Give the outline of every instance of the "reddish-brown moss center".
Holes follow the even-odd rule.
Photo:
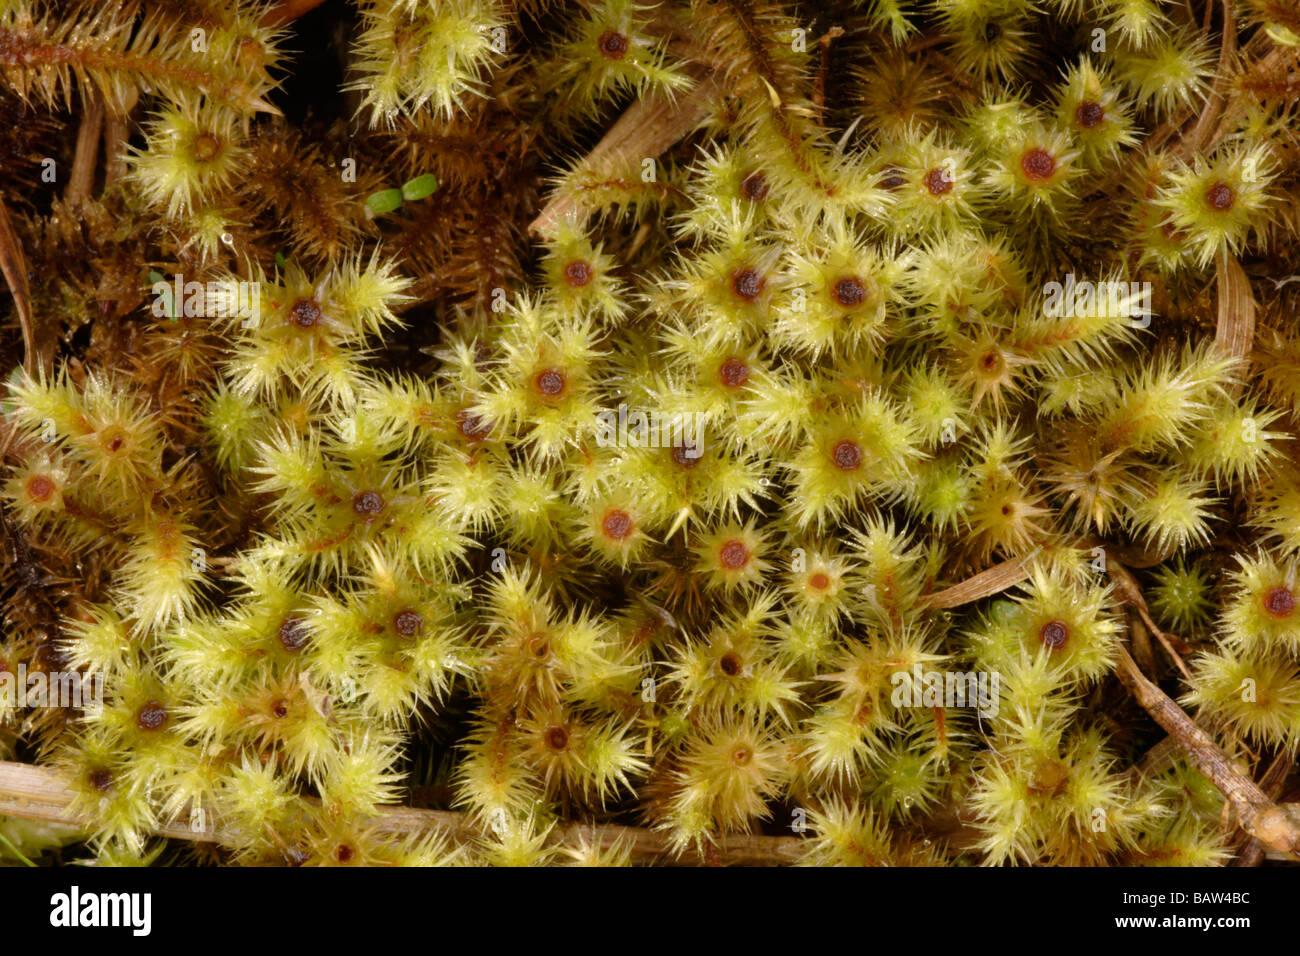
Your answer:
[[[306,644],[308,637],[308,631],[305,623],[300,617],[288,617],[280,625],[277,632],[277,638],[287,652],[296,653]]]
[[[99,435],[101,446],[110,454],[118,454],[126,445],[126,434],[124,429],[116,425],[109,425]]]
[[[890,191],[894,191],[906,184],[907,180],[902,171],[895,167],[890,167],[884,170],[884,175],[879,184],[881,188]]]
[[[866,298],[867,292],[866,287],[862,280],[854,276],[839,278],[832,287],[832,295],[836,303],[843,308],[853,308],[859,306]]]
[[[738,388],[746,384],[750,375],[749,367],[741,358],[731,357],[723,362],[719,369],[719,376],[723,385],[729,388]]]
[[[733,651],[729,651],[719,659],[719,667],[722,672],[728,676],[734,677],[740,674],[743,668],[743,664],[740,656]]]
[[[193,149],[194,158],[200,162],[208,162],[214,159],[219,153],[221,149],[221,140],[209,133],[203,133],[196,138]]]
[[[731,277],[731,289],[737,297],[747,302],[756,301],[761,295],[765,287],[765,281],[762,275],[755,269],[751,267],[745,267],[735,271]]]
[[[1278,586],[1269,589],[1263,597],[1263,606],[1269,615],[1276,618],[1286,618],[1291,616],[1295,609],[1295,596],[1291,590],[1283,586]]]
[[[26,484],[26,496],[35,503],[42,504],[49,502],[52,498],[56,490],[56,483],[46,475],[38,474],[28,477]]]
[[[1216,182],[1206,191],[1206,200],[1211,209],[1221,212],[1229,210],[1234,205],[1235,197],[1233,189],[1224,182]]]
[[[763,200],[767,197],[770,187],[765,175],[760,169],[751,172],[741,181],[740,192],[743,197],[751,201],[758,202]]]
[[[564,392],[566,385],[566,377],[560,369],[548,368],[538,372],[534,378],[534,385],[539,394],[548,398],[557,398]]]
[[[1035,182],[1043,182],[1051,179],[1057,168],[1056,159],[1046,150],[1040,147],[1033,147],[1023,153],[1020,159],[1020,165],[1025,178]]]
[[[1077,123],[1081,128],[1092,129],[1099,125],[1105,119],[1105,111],[1102,105],[1094,101],[1085,101],[1076,106],[1075,117]]]
[[[395,616],[393,624],[395,631],[401,636],[410,638],[419,634],[423,627],[423,619],[420,613],[414,610],[408,609],[400,612]]]
[[[698,449],[690,448],[683,446],[674,446],[671,450],[671,457],[676,464],[684,468],[691,469],[698,465],[702,457]]]
[[[604,514],[601,524],[602,533],[611,540],[621,541],[630,537],[634,529],[634,522],[630,515],[622,509],[612,508]]]
[[[467,409],[461,409],[456,416],[456,427],[460,435],[468,441],[475,442],[481,441],[489,435],[491,430],[491,424],[484,418]]]
[[[571,287],[578,288],[584,287],[589,284],[594,274],[591,266],[586,260],[576,259],[567,263],[563,273],[565,282]]]
[[[322,314],[319,304],[312,298],[304,298],[294,302],[290,308],[289,313],[290,321],[300,328],[306,329],[314,327],[320,321]]]
[[[719,560],[722,567],[731,571],[742,570],[750,561],[750,551],[744,542],[738,539],[730,539],[723,543],[719,551]]]
[[[1046,623],[1041,627],[1039,637],[1044,646],[1054,651],[1059,649],[1065,645],[1069,636],[1069,628],[1063,621],[1054,620]]]
[[[862,447],[852,440],[844,439],[837,442],[832,448],[831,457],[833,462],[837,468],[843,471],[855,471],[861,466],[863,459]]]
[[[629,42],[626,36],[614,30],[607,30],[599,36],[597,45],[602,55],[611,60],[621,60],[626,54],[629,48]]]
[[[156,701],[149,701],[138,710],[136,716],[136,723],[139,729],[148,732],[154,732],[163,728],[168,720],[168,712],[162,704]]]
[[[926,174],[924,184],[932,196],[939,196],[948,193],[953,187],[954,183],[947,170],[941,167],[936,167],[929,170]]]

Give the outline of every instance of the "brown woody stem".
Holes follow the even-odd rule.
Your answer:
[[[1300,810],[1293,805],[1275,805],[1255,782],[1240,772],[1211,738],[1170,698],[1143,674],[1126,649],[1120,647],[1117,674],[1139,703],[1165,731],[1183,747],[1199,770],[1219,789],[1235,811],[1241,828],[1266,847],[1287,854],[1300,853]]]
[[[10,816],[77,827],[86,824],[71,813],[72,794],[66,776],[49,768],[13,762],[0,762],[0,816]],[[675,860],[665,836],[651,830],[608,824],[567,823],[557,827],[552,838],[561,845],[576,846],[585,841],[590,847],[609,848],[619,843],[630,849],[633,861],[644,863],[665,862],[690,863],[689,859]],[[399,836],[437,830],[458,842],[469,842],[482,836],[483,832],[465,813],[402,807],[381,807],[374,821],[379,831]],[[720,838],[712,861],[728,865],[776,865],[793,863],[797,859],[802,841],[796,837],[756,835],[734,835]],[[233,836],[212,823],[197,831],[187,823],[167,823],[156,830],[158,836],[189,841],[220,844],[233,843]]]

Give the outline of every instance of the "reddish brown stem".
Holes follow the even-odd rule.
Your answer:
[[[77,138],[72,169],[65,193],[65,199],[68,206],[74,208],[86,200],[92,193],[99,152],[99,143],[105,116],[104,104],[98,95],[90,94],[85,97]]]
[[[18,316],[24,345],[24,369],[33,376],[39,367],[49,368],[38,351],[35,336],[27,265],[20,241],[12,225],[6,204],[0,196],[0,271],[4,276],[13,298]]]
[[[278,27],[283,26],[299,18],[322,4],[325,0],[279,0],[279,2],[265,13],[262,19],[263,25],[270,27]]]

